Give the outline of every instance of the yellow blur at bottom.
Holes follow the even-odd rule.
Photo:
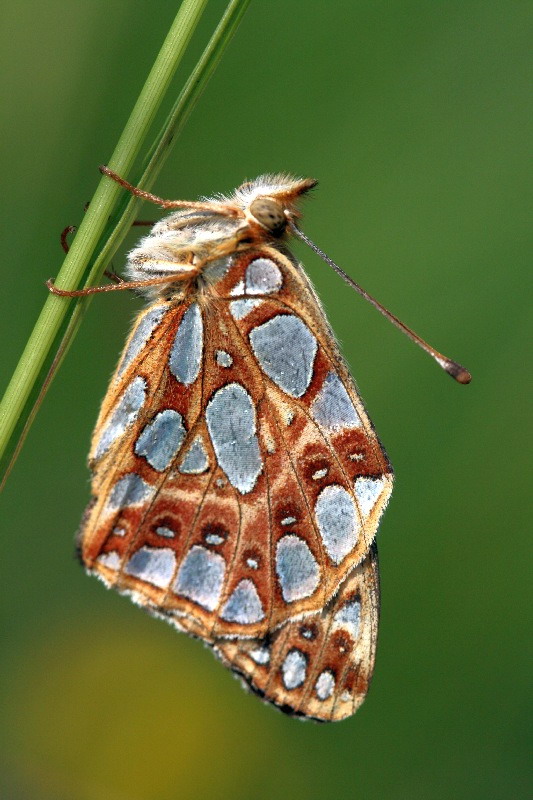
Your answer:
[[[198,643],[178,634],[165,637],[155,621],[148,621],[148,627],[155,626],[155,633],[131,627],[124,631],[123,619],[109,617],[104,629],[93,626],[82,631],[52,630],[18,660],[23,666],[13,682],[4,722],[14,734],[9,746],[7,772],[14,786],[24,787],[28,797],[85,800],[168,800],[251,793],[261,768],[256,759],[271,737],[275,715],[249,697],[242,698],[251,708],[243,715],[231,697],[242,692],[212,660],[213,656]],[[267,717],[251,737],[249,732],[256,708]]]

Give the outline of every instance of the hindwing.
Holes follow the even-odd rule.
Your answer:
[[[270,633],[262,640],[221,640],[215,644],[215,651],[224,663],[235,671],[252,691],[292,715],[323,721],[340,720],[352,715],[364,700],[372,675],[375,657],[379,611],[379,584],[376,546],[374,542],[364,560],[352,571],[339,590],[320,611],[292,621]]]

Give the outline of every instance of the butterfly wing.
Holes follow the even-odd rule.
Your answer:
[[[223,662],[237,673],[247,687],[264,699],[289,714],[321,721],[337,721],[352,715],[364,700],[372,676],[375,657],[379,610],[379,590],[377,549],[374,543],[363,561],[353,569],[338,591],[320,611],[288,622],[261,640],[221,640],[215,643],[215,652]]]
[[[287,644],[297,640],[298,619],[314,616],[318,631],[313,649],[317,655],[295,705],[275,683],[262,685],[254,675],[249,682],[269,699],[318,718],[340,718],[348,708],[354,709],[371,674],[377,617],[377,592],[372,541],[392,486],[391,469],[340,356],[320,306],[301,268],[273,248],[264,248],[207,268],[195,293],[154,303],[141,315],[129,339],[101,410],[91,449],[94,499],[84,518],[80,539],[82,557],[88,569],[144,606],[211,644],[245,676],[250,660],[241,648],[274,636],[273,662],[283,676]],[[366,678],[342,703],[326,667],[317,672],[337,625],[334,619],[355,593],[365,602],[359,634],[345,643],[346,665],[335,670],[335,685],[347,685],[350,668]],[[343,711],[335,711],[329,699],[334,695]],[[319,683],[314,695],[309,681]]]

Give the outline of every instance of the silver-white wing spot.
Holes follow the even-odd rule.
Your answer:
[[[225,561],[221,555],[210,551],[201,546],[194,545],[190,550],[181,565],[174,586],[174,591],[192,600],[209,611],[213,611],[218,605],[223,585],[225,570]]]
[[[292,690],[302,685],[305,681],[307,666],[307,658],[304,653],[297,649],[292,649],[287,655],[281,667],[283,682],[287,690]]]
[[[315,506],[315,515],[324,546],[333,564],[339,564],[348,553],[352,551],[356,544],[359,532],[360,524],[354,500],[342,486],[333,484],[326,487],[319,493]]]
[[[223,537],[215,533],[207,533],[204,538],[206,543],[212,545],[216,546],[221,544],[225,541]]]
[[[312,378],[314,361],[317,350],[317,340],[308,328],[298,317],[288,314],[279,314],[265,323],[254,328],[249,335],[254,353],[263,371],[284,391],[294,397],[301,397],[307,389]]]
[[[364,517],[368,516],[372,510],[384,487],[386,482],[384,477],[375,478],[360,476],[355,480],[355,492],[361,512]]]
[[[123,435],[127,428],[131,426],[138,416],[145,401],[147,388],[146,381],[141,376],[137,376],[131,381],[122,394],[103,428],[102,433],[96,445],[94,452],[94,457],[99,458],[106,452],[117,439]]]
[[[128,574],[145,581],[159,588],[166,588],[172,578],[176,564],[176,558],[173,550],[169,548],[155,548],[147,546],[143,546],[132,555],[125,567],[124,571]]]
[[[121,376],[126,369],[140,353],[163,318],[169,307],[160,305],[150,309],[142,316],[133,333],[127,345],[117,370],[117,379]]]
[[[207,454],[204,445],[200,436],[197,436],[193,441],[190,447],[186,453],[180,467],[180,472],[186,474],[200,474],[204,472],[208,469],[209,463]]]
[[[166,526],[158,526],[155,531],[157,535],[161,536],[164,538],[175,538],[175,533],[173,530]]]
[[[241,299],[230,302],[230,311],[233,317],[237,320],[241,320],[251,312],[255,308],[262,304],[262,300],[256,299]]]
[[[241,299],[230,302],[230,312],[235,319],[240,320],[242,319],[255,308],[261,305],[262,301],[259,299]],[[244,281],[241,280],[231,291],[230,294],[236,296],[245,294],[246,291]]]
[[[206,421],[211,440],[220,466],[224,471],[232,485],[242,494],[250,492],[254,487],[263,467],[256,431],[256,416],[252,399],[248,393],[240,384],[230,383],[215,392],[206,409]]]
[[[249,579],[242,579],[232,593],[222,609],[221,617],[227,621],[245,624],[252,624],[261,621],[264,617],[264,611],[256,588],[253,582]]]
[[[203,324],[201,312],[197,303],[192,303],[184,314],[179,326],[170,352],[169,365],[171,371],[178,381],[186,385],[192,384],[196,379],[199,373],[203,349]]]
[[[361,420],[342,382],[334,372],[328,372],[320,390],[312,403],[311,410],[313,416],[317,423],[329,430],[336,430],[346,428],[355,428],[361,426]]]
[[[283,597],[286,602],[292,602],[310,596],[318,588],[320,573],[319,566],[307,544],[303,539],[293,534],[287,534],[278,541],[276,552],[276,569]]]
[[[257,664],[264,665],[268,664],[270,659],[270,653],[267,647],[260,647],[249,651],[249,655]]]
[[[222,367],[227,368],[231,367],[233,363],[233,358],[227,351],[221,350],[217,350],[215,354],[216,361],[218,365]]]
[[[294,524],[297,520],[294,516],[289,516],[284,518],[279,523],[283,526],[288,526]]]
[[[319,700],[323,701],[329,698],[332,694],[335,687],[335,678],[333,674],[330,670],[325,670],[319,675],[315,684],[315,690]]]
[[[181,414],[171,409],[165,409],[157,414],[144,428],[137,439],[134,450],[137,455],[144,456],[150,465],[157,471],[163,471],[167,469],[176,455],[186,435],[186,431]]]
[[[128,473],[116,483],[111,491],[107,501],[106,508],[107,512],[115,511],[125,507],[133,506],[141,504],[150,498],[154,492],[154,488],[144,481],[140,476],[135,473]]]
[[[356,597],[350,600],[336,612],[333,620],[334,624],[345,628],[351,635],[355,639],[357,639],[360,624],[361,610],[361,603]]]
[[[118,551],[109,551],[109,552],[100,554],[96,560],[98,563],[103,565],[110,569],[117,570],[120,568],[121,560]]]
[[[245,278],[245,289],[247,294],[257,295],[266,294],[271,294],[279,290],[282,285],[282,274],[275,262],[269,259],[263,258],[257,258],[248,265]]]

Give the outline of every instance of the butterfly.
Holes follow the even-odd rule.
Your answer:
[[[163,200],[133,187],[107,169],[101,170],[132,192],[174,210],[158,222],[129,254],[123,285],[69,293],[73,295],[115,288],[136,288],[150,301],[135,322],[102,405],[91,444],[92,497],[78,535],[79,552],[87,571],[182,631],[201,639],[257,695],[290,715],[321,721],[341,720],[353,714],[365,698],[374,667],[379,611],[379,589],[376,532],[393,487],[392,467],[370,421],[308,276],[286,245],[290,234],[300,235],[298,202],[317,182],[283,175],[264,175],[239,187],[233,194],[195,202]]]

